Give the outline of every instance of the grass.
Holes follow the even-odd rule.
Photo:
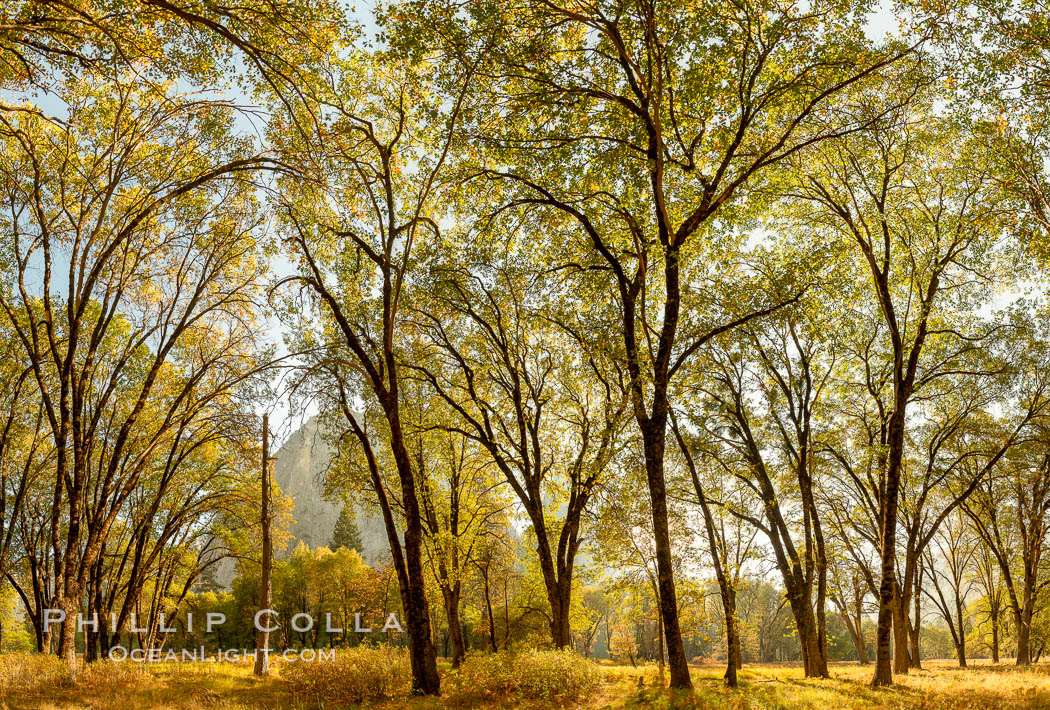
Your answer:
[[[164,663],[144,666],[130,663],[100,663],[82,671],[75,683],[55,658],[15,654],[0,655],[0,710],[186,710],[204,708],[219,710],[335,710],[346,707],[373,707],[385,710],[428,710],[440,708],[578,708],[582,710],[628,710],[636,708],[725,708],[735,710],[885,709],[890,710],[1012,710],[1050,708],[1050,664],[1023,671],[1005,664],[958,669],[950,661],[927,661],[925,670],[898,677],[896,686],[876,691],[868,688],[872,668],[848,664],[833,664],[830,680],[804,680],[800,667],[788,665],[745,666],[740,675],[740,688],[727,690],[721,681],[722,667],[704,665],[693,667],[694,693],[674,693],[663,687],[655,666],[581,665],[563,657],[534,654],[499,660],[485,657],[457,672],[442,667],[445,695],[441,698],[397,697],[356,706],[332,693],[310,695],[301,692],[301,671],[279,662],[271,678],[253,678],[250,663]]]

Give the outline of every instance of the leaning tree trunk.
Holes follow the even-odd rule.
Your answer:
[[[861,665],[868,665],[870,661],[867,654],[866,645],[863,636],[862,622],[860,618],[853,620],[846,618],[846,624],[857,654],[858,662]]]

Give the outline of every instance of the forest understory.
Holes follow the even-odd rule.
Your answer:
[[[551,698],[526,697],[509,683],[498,694],[479,699],[469,678],[461,679],[444,663],[440,669],[449,689],[441,698],[410,697],[406,691],[384,699],[345,704],[303,696],[301,686],[287,676],[288,664],[278,664],[273,675],[262,679],[252,675],[251,663],[163,663],[150,665],[104,662],[93,665],[72,682],[61,665],[39,656],[6,656],[0,667],[0,709],[5,710],[93,710],[221,708],[225,710],[380,708],[422,710],[426,708],[721,708],[758,710],[771,709],[865,708],[924,709],[1012,709],[1050,707],[1050,663],[1018,669],[1009,658],[998,664],[978,659],[970,668],[959,668],[953,660],[923,661],[924,669],[897,676],[892,688],[870,688],[870,667],[852,663],[831,663],[831,679],[805,679],[800,664],[760,664],[744,666],[739,675],[739,688],[725,688],[720,664],[691,664],[695,688],[691,691],[669,691],[656,664],[624,665],[596,664],[598,682],[577,698],[573,688],[549,688]]]

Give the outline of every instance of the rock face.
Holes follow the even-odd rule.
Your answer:
[[[284,494],[292,498],[294,505],[291,533],[294,538],[283,554],[288,554],[300,540],[312,548],[329,545],[342,505],[325,500],[323,496],[323,481],[333,453],[318,423],[317,418],[313,417],[291,436],[276,454],[273,473],[275,482]],[[389,547],[379,511],[366,510],[356,503],[353,507],[364,550],[360,551],[368,564],[374,564],[378,559],[389,556]]]

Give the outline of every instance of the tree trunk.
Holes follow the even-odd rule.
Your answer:
[[[551,577],[548,589],[548,598],[551,609],[550,625],[552,644],[557,648],[568,648],[571,642],[571,636],[569,620],[571,583],[571,577],[567,580],[565,570],[555,582],[556,574],[552,568],[550,572]]]
[[[910,666],[909,653],[909,640],[908,623],[904,606],[900,601],[898,597],[895,601],[893,609],[893,642],[894,646],[893,665],[894,673],[906,675]]]
[[[664,473],[664,458],[667,418],[666,409],[661,416],[655,416],[646,422],[642,429],[647,476],[651,500],[659,590],[659,603],[667,644],[671,688],[691,688],[692,686],[679,623],[669,532]]]
[[[658,614],[657,635],[657,650],[660,682],[662,685],[665,665],[664,640],[663,618]]]
[[[76,620],[80,609],[79,598],[79,588],[74,581],[67,582],[65,595],[61,598],[58,607],[64,611],[66,615],[65,621],[60,625],[60,630],[58,654],[67,664],[74,675],[76,671]]]
[[[818,634],[812,608],[806,599],[800,611],[802,624],[797,623],[800,645],[803,650],[803,656],[805,677],[819,677],[826,678],[830,677],[827,667],[827,662],[822,644]]]
[[[917,575],[916,584],[914,591],[914,623],[910,625],[909,632],[911,653],[910,654],[910,669],[922,670],[921,661],[920,636],[921,626],[921,622],[920,618],[921,612],[920,604],[921,592],[921,587],[920,585],[922,573],[920,569]],[[960,625],[960,633],[963,629]]]
[[[723,596],[723,604],[726,628],[727,646],[727,667],[724,677],[728,687],[737,687],[737,671],[740,665],[742,655],[739,634],[736,621],[735,598],[735,590],[728,587]]]
[[[992,624],[992,646],[991,650],[992,656],[992,662],[998,665],[1000,652],[999,647],[999,624],[998,615],[993,617]]]
[[[1028,666],[1031,664],[1030,655],[1030,625],[1023,619],[1023,614],[1015,613],[1015,619],[1017,646],[1016,666]]]
[[[440,682],[436,662],[436,650],[432,638],[428,604],[425,592],[425,580],[422,564],[422,522],[411,463],[403,436],[395,393],[391,393],[390,398],[385,407],[391,432],[391,446],[400,479],[405,520],[404,546],[407,587],[402,594],[405,609],[411,666],[413,674],[413,692],[424,695],[440,695]]]
[[[259,611],[271,609],[272,601],[272,543],[270,531],[270,505],[269,448],[268,415],[264,414],[262,418],[261,509],[260,515],[262,542]],[[258,676],[266,676],[269,672],[269,641],[270,631],[256,629],[256,650],[253,673]],[[272,618],[270,614],[260,617],[260,625],[269,630]]]
[[[867,654],[865,642],[863,636],[861,618],[854,619],[844,618],[857,654],[858,663],[861,665],[866,665],[870,663]]]
[[[452,646],[452,668],[459,668],[465,653],[465,646],[459,610],[460,592],[455,589],[442,589],[445,602],[445,608],[449,632],[448,636]]]
[[[900,474],[904,436],[904,406],[908,396],[899,390],[895,397],[895,408],[889,420],[888,444],[888,460],[884,480],[881,485],[879,526],[880,534],[881,580],[879,590],[879,608],[877,620],[876,649],[876,664],[872,687],[891,685],[893,681],[893,670],[891,666],[891,637],[894,625],[893,621],[896,592],[896,530],[899,496]],[[900,654],[907,654],[906,643],[897,649]]]
[[[493,606],[491,600],[491,593],[488,575],[486,573],[483,584],[486,609],[488,618],[489,634],[490,650],[494,653],[498,651],[498,647],[496,639],[496,631],[495,627]]]

